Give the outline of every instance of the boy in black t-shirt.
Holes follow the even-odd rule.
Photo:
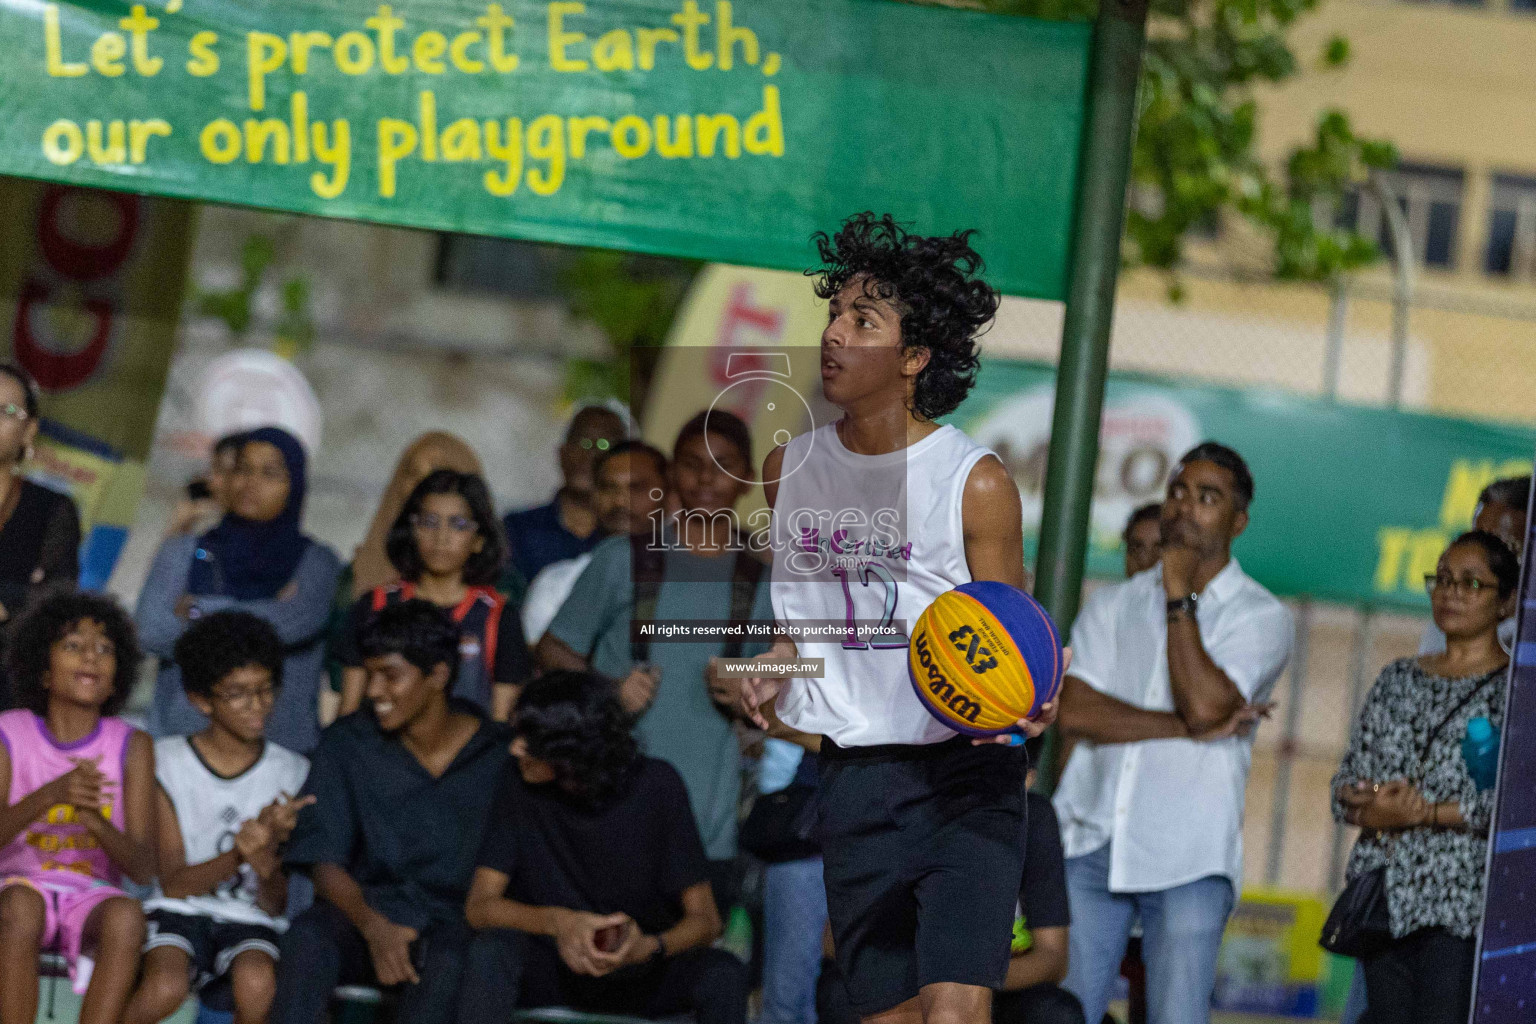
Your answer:
[[[479,932],[471,947],[460,1000],[459,1024],[505,1024],[515,1007],[565,1005],[588,1011],[658,1017],[693,1011],[700,1024],[745,1024],[747,972],[732,954],[710,948],[722,928],[711,892],[703,849],[680,776],[667,763],[642,756],[608,682],[589,673],[556,671],[528,683],[517,708],[512,756],[491,813],[464,913]]]
[[[280,944],[281,956],[271,1019],[275,1024],[313,1024],[321,1020],[337,984],[367,984],[396,989],[398,1024],[449,1024],[453,1018],[463,963],[472,932],[463,919],[462,904],[474,866],[473,856],[496,784],[508,760],[509,730],[483,717],[471,702],[449,698],[459,660],[460,630],[446,612],[421,599],[385,607],[371,622],[360,639],[369,707],[342,718],[326,730],[313,754],[303,793],[317,798],[301,814],[285,855],[286,866],[310,874],[316,890],[315,904],[292,921]]]

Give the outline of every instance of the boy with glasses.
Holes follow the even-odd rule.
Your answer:
[[[288,890],[278,851],[294,827],[297,811],[315,798],[290,799],[306,781],[308,759],[265,739],[263,732],[281,682],[284,646],[272,626],[252,614],[232,611],[211,614],[196,621],[176,643],[175,657],[190,704],[209,719],[208,727],[195,735],[167,737],[156,742],[158,891],[145,905],[148,921],[143,977],[125,1015],[126,1024],[151,1024],[174,1013],[188,994],[218,979],[228,979],[236,1023],[255,1024],[266,1019],[275,987],[275,968]]]

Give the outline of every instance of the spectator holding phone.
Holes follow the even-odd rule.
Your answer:
[[[563,1005],[588,1011],[658,1018],[692,1011],[700,1024],[745,1024],[747,983],[745,967],[730,953],[710,947],[723,930],[709,882],[703,847],[679,773],[665,762],[642,756],[610,684],[589,672],[555,671],[528,683],[517,707],[513,756],[496,797],[464,912],[472,927],[483,929],[474,940],[459,1010],[460,1024],[505,1024],[516,1007]]]
[[[244,434],[238,432],[222,436],[213,446],[206,474],[189,482],[181,499],[173,510],[171,522],[167,529],[167,537],[173,537],[200,534],[212,528],[229,509],[231,487]]]
[[[264,427],[243,435],[229,492],[231,508],[218,525],[200,536],[168,537],[157,554],[136,604],[136,619],[142,645],[161,659],[149,716],[150,732],[158,737],[199,733],[210,721],[189,702],[174,660],[176,643],[194,621],[216,611],[241,610],[263,618],[275,628],[286,652],[282,687],[267,724],[266,736],[296,753],[307,754],[319,740],[318,687],[323,660],[325,628],[341,565],[330,548],[304,534],[301,527],[306,484],[307,456],[300,442],[281,427]]]

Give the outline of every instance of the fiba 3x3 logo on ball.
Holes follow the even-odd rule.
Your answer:
[[[1042,706],[1056,697],[1063,674],[1062,643],[1053,620],[1034,599],[1015,587],[992,580],[964,584],[939,596],[919,617],[909,648],[908,672],[918,697],[935,717],[955,731],[980,736],[1000,734],[1015,729],[1018,720],[1037,716]]]

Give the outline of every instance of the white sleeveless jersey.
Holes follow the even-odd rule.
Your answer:
[[[156,778],[173,804],[184,847],[186,864],[198,864],[212,859],[232,848],[241,823],[256,816],[282,792],[297,795],[308,774],[308,759],[268,740],[259,759],[239,776],[226,779],[215,774],[201,759],[185,736],[163,738],[155,742]],[[280,929],[285,925],[257,906],[258,879],[250,865],[241,865],[239,875],[224,882],[214,893],[179,899],[166,898],[157,886],[156,896],[145,903],[145,910],[161,909],[174,913],[211,917],[222,922],[264,925]]]
[[[971,470],[989,451],[950,425],[899,451],[875,456],[852,453],[840,442],[834,422],[793,439],[786,445],[773,518],[773,566],[771,592],[776,621],[791,628],[829,627],[838,633],[820,640],[794,636],[801,657],[825,658],[824,679],[789,679],[776,704],[781,721],[795,729],[825,736],[844,747],[939,742],[957,735],[930,715],[913,692],[907,669],[908,637],[919,616],[938,596],[971,579],[964,548],[961,498]],[[848,622],[861,624],[850,638]]]

